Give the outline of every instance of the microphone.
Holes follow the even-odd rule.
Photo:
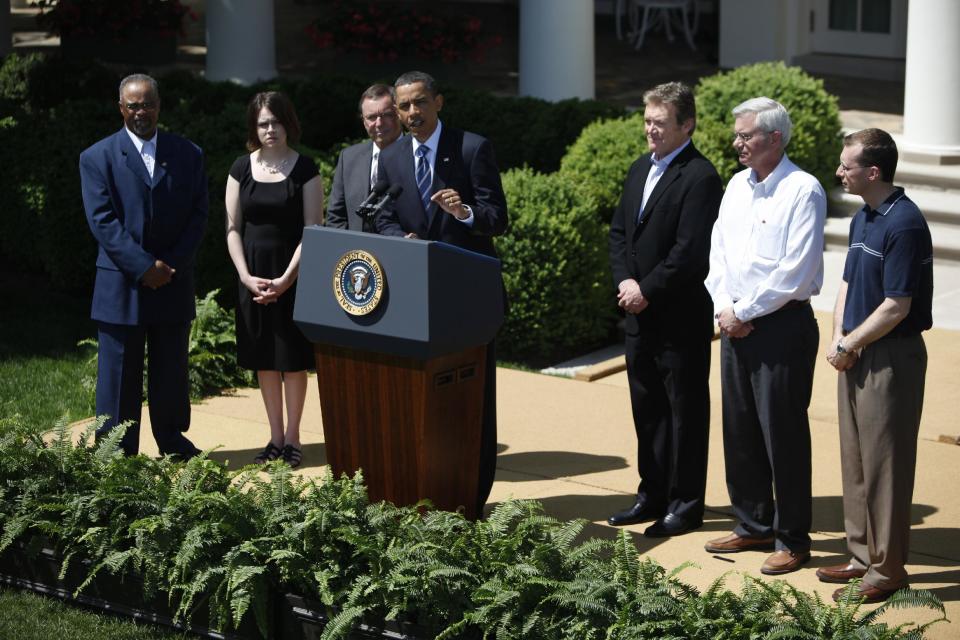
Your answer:
[[[403,193],[403,187],[397,184],[387,189],[387,192],[381,196],[377,203],[371,207],[367,207],[363,214],[368,220],[372,220],[388,202],[400,197],[400,194]]]
[[[357,208],[356,214],[360,216],[368,215],[368,209],[389,189],[389,183],[385,180],[378,180],[368,195]]]
[[[395,199],[402,193],[403,187],[398,184],[393,184],[386,192],[376,204],[370,209],[370,215],[374,215],[380,211],[390,200]]]

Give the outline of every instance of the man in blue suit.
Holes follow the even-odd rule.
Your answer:
[[[96,414],[109,417],[96,436],[103,436],[119,423],[133,421],[120,443],[126,455],[138,453],[145,345],[149,345],[148,396],[151,425],[160,453],[188,459],[200,452],[183,434],[190,425],[188,366],[188,344],[190,325],[195,315],[193,269],[195,256],[205,228],[208,208],[207,187],[202,151],[187,139],[157,130],[160,99],[157,82],[149,76],[137,74],[122,79],[119,108],[125,127],[85,150],[80,157],[82,195],[88,225],[99,246],[91,318],[97,322],[99,341]]]
[[[376,224],[380,234],[441,241],[497,258],[492,237],[504,234],[508,224],[506,201],[490,141],[477,134],[443,126],[438,117],[444,101],[432,77],[422,72],[413,71],[401,75],[395,82],[397,112],[402,123],[410,133],[381,152],[378,178],[404,188],[398,199],[386,207]],[[481,513],[493,484],[496,468],[496,364],[494,342],[487,344],[484,406],[481,437],[477,513]]]

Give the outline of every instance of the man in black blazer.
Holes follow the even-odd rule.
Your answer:
[[[626,313],[626,358],[633,417],[638,440],[638,469],[641,480],[634,505],[607,518],[614,527],[656,519],[644,534],[655,538],[681,534],[701,526],[704,510],[709,422],[709,386],[710,344],[713,332],[712,303],[703,281],[708,271],[710,236],[722,196],[722,183],[713,165],[698,152],[690,140],[697,120],[692,89],[674,81],[645,92],[645,130],[651,154],[642,156],[631,166],[610,229],[610,259],[619,305]]]
[[[356,212],[360,205],[367,197],[378,179],[379,153],[399,138],[401,130],[395,108],[393,87],[382,84],[374,84],[363,92],[359,104],[361,120],[370,140],[347,147],[340,153],[330,191],[327,212],[326,226],[359,231],[363,230],[363,220]]]
[[[187,139],[157,130],[160,96],[155,79],[139,73],[122,79],[119,107],[125,126],[82,152],[79,165],[83,200],[87,221],[98,247],[91,317],[98,323],[99,350],[95,413],[108,417],[96,436],[103,436],[116,425],[130,419],[133,423],[120,442],[126,455],[138,453],[145,345],[150,348],[147,387],[151,425],[160,453],[189,458],[200,452],[183,434],[190,426],[188,351],[190,325],[195,315],[194,281],[193,274],[196,253],[202,240],[208,213],[207,183],[202,150]]]
[[[395,83],[397,111],[401,121],[410,133],[382,152],[380,160],[380,178],[403,187],[403,192],[377,218],[377,229],[382,234],[441,241],[496,258],[493,237],[504,233],[508,225],[506,201],[491,143],[479,135],[443,126],[438,117],[444,102],[433,78],[425,73],[413,71],[401,75]],[[481,513],[492,487],[496,469],[496,365],[494,341],[487,347],[484,410],[481,443],[480,476],[478,486],[477,512]]]

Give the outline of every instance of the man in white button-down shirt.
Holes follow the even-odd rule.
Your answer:
[[[733,110],[735,118],[733,145],[746,169],[736,174],[728,184],[711,237],[710,270],[705,283],[711,295],[721,333],[721,366],[724,450],[728,491],[738,523],[733,534],[707,542],[707,552],[724,553],[773,548],[774,552],[761,566],[762,573],[776,575],[795,571],[810,558],[811,494],[811,453],[808,414],[819,335],[819,330],[808,298],[819,293],[823,277],[823,237],[827,198],[819,181],[793,164],[785,153],[792,127],[786,108],[774,100],[762,96],[744,102]]]

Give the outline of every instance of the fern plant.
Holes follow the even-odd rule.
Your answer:
[[[745,576],[739,593],[726,588],[724,575],[702,592],[679,579],[688,564],[669,570],[640,555],[628,532],[621,530],[615,540],[583,539],[583,521],[561,522],[546,515],[537,501],[508,501],[497,506],[485,521],[469,522],[460,514],[434,511],[425,503],[409,507],[369,503],[361,475],[334,479],[329,473],[320,481],[302,478],[280,463],[233,472],[202,455],[185,463],[120,454],[121,427],[95,443],[95,422],[74,443],[71,429],[62,423],[45,433],[14,417],[0,420],[0,553],[11,553],[15,544],[36,555],[41,545],[52,545],[62,558],[61,575],[74,568],[87,573],[77,592],[87,589],[99,575],[138,576],[146,599],[164,594],[178,621],[187,622],[204,609],[213,628],[229,630],[252,616],[264,638],[272,632],[271,603],[279,593],[293,592],[321,603],[328,621],[320,637],[329,640],[351,637],[358,628],[416,625],[417,634],[443,639],[578,640],[814,638],[895,640],[922,638],[929,626],[945,619],[943,604],[929,592],[902,590],[878,607],[864,612],[851,585],[844,600],[828,604],[783,582],[768,583]],[[927,607],[941,615],[928,624],[889,626],[879,620],[884,611],[902,607]]]

